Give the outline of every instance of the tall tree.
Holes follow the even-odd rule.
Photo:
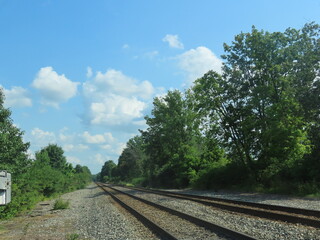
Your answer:
[[[239,160],[252,172],[257,173],[257,178],[266,178],[270,179],[286,167],[291,167],[305,156],[310,150],[310,144],[307,130],[309,124],[303,114],[308,107],[303,104],[303,99],[308,99],[307,92],[315,91],[314,87],[318,86],[319,66],[319,26],[314,24],[308,24],[301,30],[288,29],[283,33],[278,32],[272,33],[260,31],[253,27],[251,33],[242,33],[236,36],[232,45],[224,45],[226,53],[224,57],[225,61],[222,75],[212,72],[197,80],[193,90],[196,96],[199,111],[206,111],[211,120],[219,124],[228,152],[234,161]]]
[[[194,126],[195,123],[193,113],[189,108],[184,96],[179,90],[170,91],[163,97],[159,97],[155,98],[153,103],[154,107],[152,111],[152,117],[147,116],[145,117],[148,127],[146,131],[141,131],[145,143],[146,151],[148,158],[146,162],[146,169],[148,169],[149,178],[156,184],[166,186],[172,186],[174,185],[179,187],[188,185],[190,178],[190,174],[192,174],[194,169],[198,167],[199,163],[199,157],[196,148],[195,139],[197,130]]]
[[[67,163],[66,157],[64,156],[64,152],[62,148],[56,144],[49,144],[49,145],[42,149],[41,149],[39,153],[42,154],[47,154],[47,155],[49,159],[49,163],[53,168],[58,169],[64,171],[71,171],[72,166],[71,165]]]
[[[2,89],[0,88],[0,170],[6,170],[14,174],[14,175],[23,173],[30,164],[30,160],[28,160],[27,151],[29,147],[29,143],[23,143],[23,136],[24,132],[20,130],[17,126],[14,125],[12,120],[10,117],[11,111],[3,106],[4,101],[4,97]]]

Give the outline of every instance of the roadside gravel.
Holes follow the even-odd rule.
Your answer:
[[[42,240],[46,239],[55,240],[67,240],[74,236],[79,236],[75,239],[86,239],[97,240],[114,239],[119,240],[130,239],[157,239],[149,230],[129,214],[118,208],[111,198],[104,193],[101,189],[94,184],[90,184],[87,188],[70,193],[64,194],[61,198],[70,202],[70,209],[52,211],[55,200],[43,202],[39,203],[33,211],[26,215],[10,220],[0,222],[0,240]]]
[[[292,240],[299,239],[320,239],[320,230],[311,227],[307,227],[297,224],[288,224],[281,222],[273,221],[252,217],[248,217],[240,214],[227,212],[223,210],[219,210],[190,201],[177,199],[153,194],[141,192],[120,188],[137,196],[160,204],[173,209],[184,212],[191,215],[234,230],[245,233],[260,239],[272,240],[275,239],[288,239]]]

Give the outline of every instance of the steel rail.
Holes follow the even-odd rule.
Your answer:
[[[308,218],[311,217],[320,218],[320,211],[297,208],[265,204],[249,202],[234,200],[219,198],[212,197],[178,193],[174,193],[166,191],[149,189],[134,187],[121,186],[126,188],[151,193],[158,194],[180,199],[189,200],[206,205],[230,211],[249,215],[273,220],[277,220],[285,222],[294,223],[298,223],[304,225],[311,226],[316,228],[320,228],[320,220],[316,219]],[[298,214],[296,215],[289,215],[291,214]]]
[[[124,208],[128,211],[134,216],[148,228],[158,236],[162,239],[171,240],[177,240],[177,238],[172,235],[168,232],[147,218],[131,207],[122,201],[112,193],[110,191],[106,190],[104,186],[103,187],[100,183],[96,183],[97,185],[107,193],[118,203]]]
[[[122,194],[124,194],[128,196],[144,203],[152,206],[164,211],[168,212],[181,218],[191,222],[201,227],[203,227],[215,233],[218,233],[238,240],[253,240],[257,238],[255,238],[246,234],[238,232],[210,222],[197,218],[192,216],[161,205],[155,203],[138,197],[122,191],[110,186],[104,186],[110,188]]]

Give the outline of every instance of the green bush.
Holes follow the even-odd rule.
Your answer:
[[[58,210],[65,209],[69,208],[70,202],[68,201],[66,201],[62,199],[57,199],[54,204],[53,210]]]
[[[247,171],[242,165],[234,163],[228,163],[227,161],[218,162],[214,163],[206,169],[203,169],[199,171],[196,177],[192,180],[191,184],[193,188],[200,189],[215,189],[231,187],[235,185],[239,185],[244,184],[247,180],[248,174],[246,174]]]
[[[145,177],[139,177],[137,178],[133,178],[131,181],[131,183],[135,186],[142,186],[145,181],[146,181]]]

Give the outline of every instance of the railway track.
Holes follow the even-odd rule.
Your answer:
[[[120,186],[122,187],[134,190],[155,194],[186,200],[192,201],[216,208],[223,209],[228,211],[235,212],[252,216],[273,220],[296,224],[297,223],[308,226],[314,227],[320,229],[320,211],[304,209],[296,208],[265,204],[257,203],[226,199],[195,195],[178,193],[171,192],[158,190],[154,190],[142,188],[134,187],[130,187]]]
[[[130,212],[154,232],[162,239],[249,239],[256,239],[247,235],[200,219],[175,210],[170,208],[168,208],[119,190],[108,185],[97,183],[103,190],[110,194],[113,199]]]

